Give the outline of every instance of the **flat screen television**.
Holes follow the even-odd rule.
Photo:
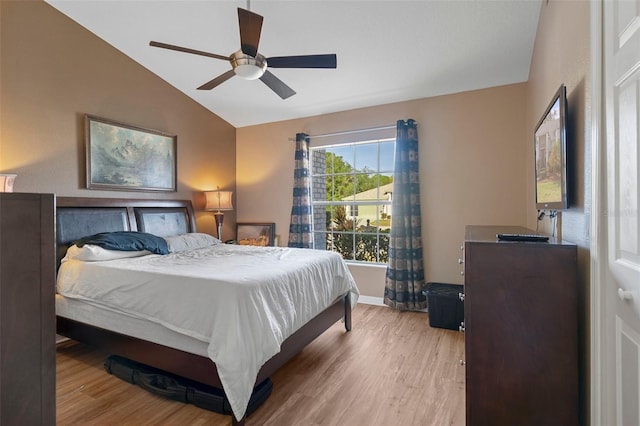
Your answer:
[[[536,209],[541,210],[559,210],[568,208],[567,181],[567,130],[566,125],[567,113],[566,89],[563,83],[554,95],[535,128],[534,138],[535,146],[535,177]]]

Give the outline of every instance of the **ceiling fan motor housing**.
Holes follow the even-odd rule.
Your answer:
[[[236,75],[247,80],[254,80],[260,78],[264,73],[267,67],[267,61],[265,57],[259,53],[254,57],[244,53],[240,50],[230,55],[230,61]]]

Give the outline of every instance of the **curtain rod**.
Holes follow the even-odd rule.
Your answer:
[[[396,124],[392,124],[394,125],[389,125],[377,127],[354,130],[330,133],[315,135],[308,135],[309,138],[319,138],[337,136],[374,131],[392,129],[396,129]],[[289,141],[295,141],[295,138],[288,138]]]

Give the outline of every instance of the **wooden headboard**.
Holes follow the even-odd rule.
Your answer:
[[[164,237],[183,234],[189,232],[196,232],[195,216],[191,200],[151,200],[129,199],[90,198],[78,197],[56,197],[56,229],[57,265],[61,260],[70,244],[83,237],[103,232],[120,231],[136,231],[145,232]]]

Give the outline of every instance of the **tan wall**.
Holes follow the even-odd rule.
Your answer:
[[[374,107],[237,129],[237,155],[238,221],[274,221],[282,245],[286,245],[292,196],[294,142],[290,141],[299,131],[313,135],[394,124],[399,119],[413,118],[419,123],[422,224],[426,280],[462,284],[461,267],[457,264],[466,224],[505,224],[524,225],[526,221],[526,152],[531,146],[524,132],[525,114],[525,84],[516,84],[488,89]],[[361,275],[358,268],[352,268],[362,294],[382,298],[384,287],[384,267]],[[317,139],[312,144],[326,143],[325,139]]]
[[[568,108],[569,112],[567,126],[569,163],[573,170],[570,176],[569,197],[570,209],[563,213],[562,224],[559,230],[565,237],[577,242],[588,240],[588,219],[585,228],[581,225],[573,226],[576,221],[583,222],[590,205],[590,186],[586,183],[591,179],[589,143],[590,137],[590,94],[590,85],[589,2],[549,2],[542,5],[540,19],[526,93],[527,134],[531,138],[532,148],[527,151],[528,182],[528,223],[531,228],[536,226],[536,212],[534,204],[533,138],[534,128],[558,87],[564,82],[567,89]],[[553,231],[546,220],[539,224],[549,231]]]
[[[136,198],[169,198],[192,199],[196,208],[201,210],[204,204],[201,191],[215,188],[217,184],[225,189],[235,190],[235,129],[230,125],[47,4],[40,1],[1,1],[0,137],[0,172],[18,173],[14,191],[29,192],[51,192],[57,195]],[[83,122],[84,114],[91,114],[143,127],[178,135],[178,189],[176,193],[95,191],[85,189],[85,158]],[[201,230],[215,234],[213,215],[199,212],[198,225]],[[227,235],[235,232],[235,212],[230,212],[224,224]]]
[[[566,85],[568,104],[568,161],[572,167],[569,198],[570,208],[562,213],[558,223],[558,232],[564,239],[578,243],[578,292],[580,315],[579,343],[581,384],[580,393],[583,408],[581,412],[582,419],[581,424],[588,424],[588,415],[589,329],[590,317],[588,309],[589,302],[590,260],[589,255],[590,241],[589,232],[591,212],[591,145],[590,22],[590,2],[583,1],[577,2],[550,1],[543,2],[532,61],[529,80],[526,87],[526,124],[527,134],[533,144],[534,127],[554,93],[562,82]],[[528,197],[527,222],[530,227],[536,227],[536,211],[533,202],[534,185],[533,170],[533,148],[527,151]],[[554,226],[545,218],[539,225],[549,233]]]

